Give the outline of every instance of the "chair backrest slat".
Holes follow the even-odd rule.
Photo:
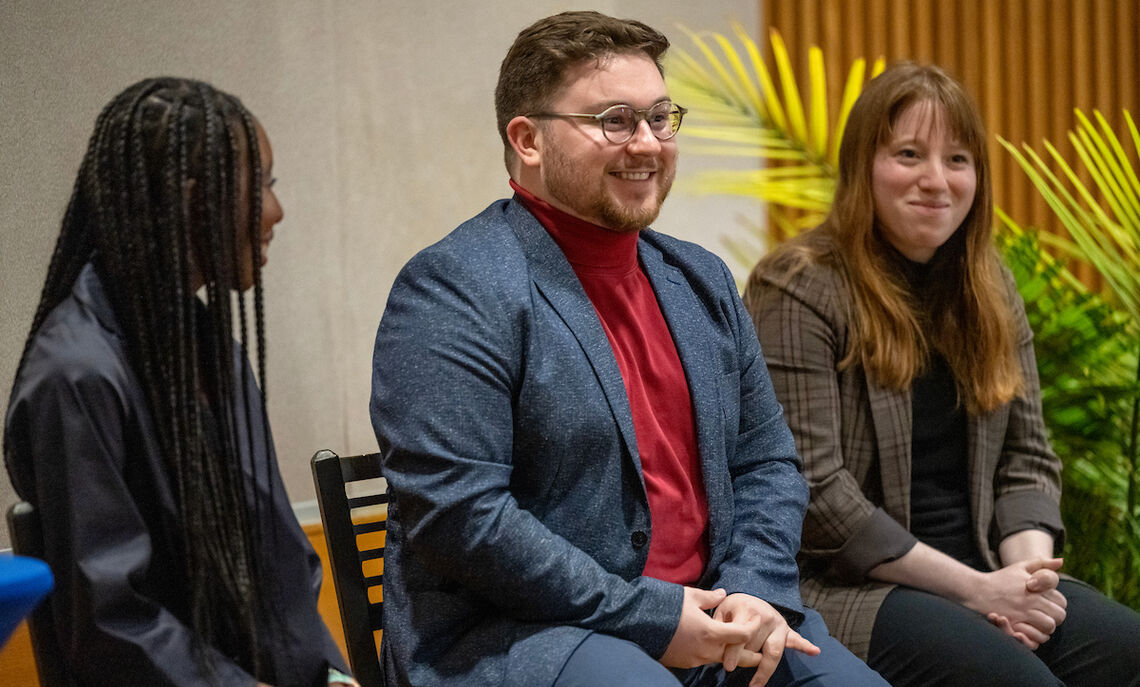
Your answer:
[[[321,450],[314,455],[311,462],[332,573],[350,661],[354,676],[363,687],[384,687],[384,680],[378,656],[379,649],[373,633],[383,628],[382,601],[370,601],[369,589],[381,587],[383,573],[368,576],[362,566],[383,558],[383,535],[377,540],[377,535],[386,531],[386,513],[376,508],[388,502],[385,485],[378,479],[382,477],[380,454],[340,457],[331,451]],[[368,513],[356,513],[358,518],[365,518],[364,522],[353,523],[354,509],[369,508]],[[379,493],[357,493],[362,489],[380,489]],[[364,541],[358,542],[357,535],[364,535]],[[360,484],[375,479],[375,484]]]
[[[358,497],[348,498],[350,508],[354,509],[358,508],[385,504],[388,503],[388,497],[386,491],[385,493]]]
[[[379,454],[373,453],[355,456],[339,457],[339,463],[344,483],[356,482],[383,477]],[[328,454],[337,455],[328,450]],[[318,452],[319,455],[324,452]]]
[[[384,552],[384,548],[380,548],[376,549],[371,549],[366,551],[361,551],[359,558],[361,563],[372,560],[382,560]]]
[[[386,531],[386,520],[381,520],[372,522],[354,524],[353,529],[357,535],[377,532],[382,532]]]

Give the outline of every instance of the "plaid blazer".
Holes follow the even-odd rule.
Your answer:
[[[789,259],[761,262],[749,277],[744,299],[755,325],[776,391],[804,462],[811,498],[804,524],[800,556],[803,601],[821,612],[834,636],[865,660],[876,612],[893,585],[870,581],[865,573],[880,563],[897,558],[909,550],[916,540],[909,532],[910,513],[912,410],[910,392],[885,389],[868,380],[859,364],[837,370],[849,346],[850,293],[836,262],[825,258],[795,271]],[[1034,527],[1054,530],[1061,545],[1060,492],[1060,462],[1049,446],[1041,412],[1040,393],[1031,332],[1011,275],[1006,274],[1016,323],[1019,357],[1025,381],[1025,395],[991,412],[968,417],[968,475],[974,539],[988,567],[998,568],[997,544],[1011,533]]]

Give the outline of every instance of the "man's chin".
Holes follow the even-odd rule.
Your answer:
[[[638,205],[612,203],[607,207],[599,208],[597,213],[603,221],[601,224],[613,231],[620,232],[640,231],[654,222],[658,217],[662,203],[655,201],[651,203],[642,203]]]
[[[657,217],[657,212],[650,213],[632,213],[610,214],[603,216],[602,226],[614,232],[620,233],[637,232],[649,226]]]

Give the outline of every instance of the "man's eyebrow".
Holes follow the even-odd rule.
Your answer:
[[[611,107],[619,105],[629,107],[635,109],[643,109],[641,108],[635,108],[628,100],[609,100],[594,103],[587,106],[587,109],[595,110],[599,113]],[[654,107],[662,103],[671,101],[670,96],[666,95],[659,98],[647,107],[646,109]]]

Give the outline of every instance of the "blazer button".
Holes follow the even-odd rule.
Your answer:
[[[639,530],[633,532],[631,536],[631,543],[634,548],[637,549],[643,548],[648,542],[648,535],[643,531]]]

